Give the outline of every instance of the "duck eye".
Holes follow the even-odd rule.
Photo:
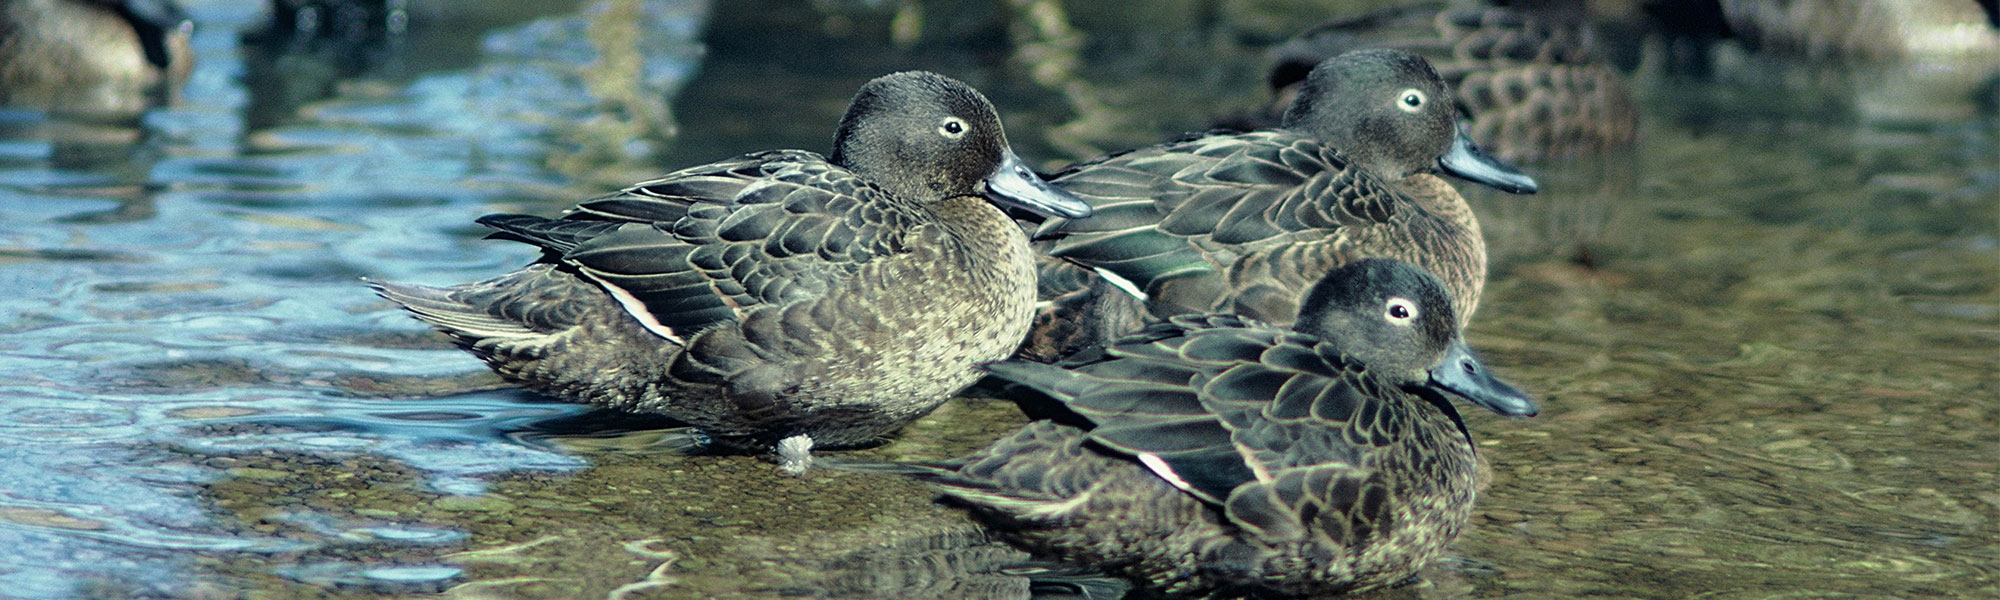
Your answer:
[[[1415,303],[1405,298],[1399,297],[1391,297],[1385,304],[1385,318],[1392,323],[1399,325],[1409,325],[1419,315],[1419,310]]]
[[[1397,103],[1397,107],[1405,112],[1416,113],[1424,106],[1427,101],[1427,96],[1423,91],[1413,88],[1408,88],[1399,93]]]
[[[951,139],[957,139],[963,136],[967,129],[967,125],[965,121],[957,117],[947,117],[939,126],[938,130],[941,136]]]

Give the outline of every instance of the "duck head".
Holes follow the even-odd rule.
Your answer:
[[[1306,77],[1284,118],[1284,127],[1321,140],[1369,172],[1393,181],[1419,172],[1440,171],[1512,193],[1533,193],[1539,188],[1533,177],[1481,151],[1459,123],[1457,105],[1447,85],[1428,61],[1419,56],[1399,50],[1375,49],[1349,52],[1320,62]]]
[[[1492,375],[1463,342],[1446,290],[1434,276],[1412,265],[1390,259],[1370,258],[1350,263],[1328,273],[1306,293],[1294,330],[1333,341],[1344,354],[1362,363],[1368,370],[1386,375],[1400,385],[1431,387],[1449,392],[1501,415],[1532,416],[1538,413],[1537,403],[1525,393]]]
[[[902,199],[923,203],[962,196],[982,196],[999,205],[1018,208],[1049,217],[1080,218],[1090,215],[1090,205],[1038,178],[1010,148],[995,108],[981,93],[961,82],[930,72],[908,71],[883,76],[866,83],[854,98],[837,131],[831,161],[853,171]]]

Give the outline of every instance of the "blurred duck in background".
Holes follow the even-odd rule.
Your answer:
[[[173,0],[0,0],[0,104],[40,107],[80,113],[137,113],[157,102],[173,99],[192,69],[192,22]]]
[[[2000,106],[2000,11],[1994,0],[1791,0],[1766,2],[1745,0],[1652,0],[1641,5],[1659,32],[1670,39],[1699,41],[1676,51],[1696,55],[1706,68],[1694,74],[1719,79],[1750,89],[1746,93],[1766,103],[1759,107],[1777,115],[1812,115],[1839,120],[1857,118],[1872,124],[1903,124],[1960,120]],[[1689,110],[1693,120],[1709,119],[1707,105],[1678,98],[1666,106]]]
[[[1720,0],[1724,20],[1734,35],[1749,47],[1762,52],[1776,52],[1818,61],[1919,59],[1969,54],[1992,56],[2000,47],[2000,17],[1993,0]]]
[[[1601,56],[1596,31],[1591,27],[1582,2],[1573,0],[1514,1],[1513,6],[1478,6],[1448,9],[1435,5],[1398,7],[1314,26],[1271,50],[1273,65],[1268,77],[1274,99],[1265,107],[1225,119],[1220,126],[1253,130],[1277,125],[1313,66],[1328,58],[1360,48],[1392,48],[1424,56],[1454,92],[1468,129],[1487,151],[1507,161],[1526,161],[1594,154],[1631,145],[1637,135],[1637,112],[1627,88]]]

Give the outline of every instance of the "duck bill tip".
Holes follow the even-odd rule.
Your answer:
[[[1476,144],[1468,133],[1461,127],[1444,155],[1437,160],[1439,170],[1463,179],[1515,194],[1536,194],[1540,185],[1533,177],[1518,168],[1487,153]]]
[[[1536,401],[1526,393],[1494,376],[1460,341],[1448,348],[1446,358],[1436,367],[1431,370],[1430,377],[1434,385],[1500,415],[1514,417],[1534,417],[1540,412]]]
[[[999,204],[1023,210],[1044,216],[1071,219],[1085,218],[1092,214],[1092,207],[1080,198],[1051,184],[1037,175],[1013,151],[1008,151],[996,171],[986,179],[987,198]]]

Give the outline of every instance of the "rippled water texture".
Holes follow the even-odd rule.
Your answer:
[[[442,285],[490,277],[533,258],[527,246],[480,240],[472,218],[497,210],[544,212],[668,168],[776,146],[823,150],[849,94],[865,78],[899,68],[932,68],[972,82],[998,101],[1017,149],[1048,164],[1163,138],[1261,98],[1255,45],[1204,28],[1198,7],[1064,14],[1045,2],[949,10],[770,2],[622,2],[586,9],[521,2],[413,9],[411,34],[388,54],[352,66],[246,48],[238,34],[259,21],[248,0],[196,1],[198,67],[180,102],[125,124],[0,108],[0,290],[0,441],[0,596],[30,598],[202,596],[367,597],[439,592],[456,597],[1023,597],[1029,582],[1001,569],[1021,559],[915,485],[877,475],[824,471],[793,480],[751,456],[681,456],[659,446],[661,422],[596,412],[514,391],[362,287],[360,276]],[[1535,198],[1467,191],[1482,213],[1496,264],[1470,340],[1507,379],[1543,397],[1544,414],[1528,421],[1467,414],[1493,476],[1469,531],[1419,583],[1384,596],[1659,598],[2000,597],[2000,123],[1925,77],[1790,71],[1739,59],[1708,83],[1642,75],[1643,143],[1628,156],[1531,166],[1550,187]],[[950,404],[864,458],[941,459],[986,443],[1021,422],[1011,406],[969,400]],[[1230,24],[1284,32],[1298,26],[1251,11]]]

